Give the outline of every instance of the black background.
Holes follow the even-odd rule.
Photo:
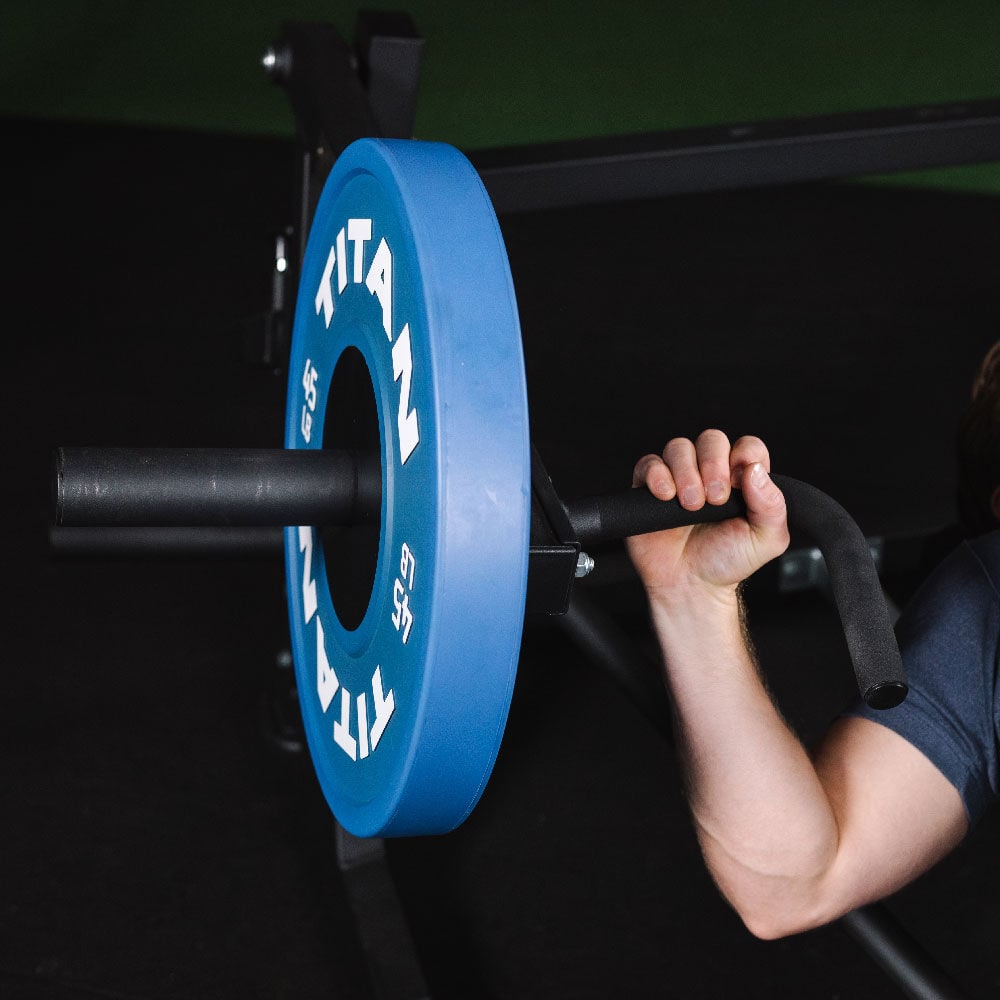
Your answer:
[[[18,997],[366,997],[365,961],[333,859],[333,828],[306,759],[277,751],[265,724],[276,655],[287,643],[281,562],[265,556],[212,559],[75,558],[51,552],[48,541],[50,454],[55,445],[281,445],[284,375],[244,363],[240,326],[268,306],[272,234],[290,220],[294,155],[289,142],[120,127],[58,125],[5,121],[6,349],[4,357],[6,630],[0,726],[0,993]],[[814,483],[841,501],[870,535],[930,537],[953,520],[952,431],[978,357],[997,335],[998,201],[967,195],[834,185],[711,196],[503,219],[522,315],[533,437],[564,496],[622,487],[638,454],[708,425],[764,436],[779,470]],[[451,836],[389,843],[389,861],[434,997],[883,997],[895,995],[885,976],[837,925],[773,944],[754,941],[718,897],[702,865],[688,820],[674,752],[555,626],[528,623],[507,734],[493,779],[471,820]],[[1000,984],[995,820],[988,820],[956,854],[888,905],[974,997],[989,998]],[[817,593],[778,597],[762,588],[751,618],[762,659],[790,718],[810,740],[852,692],[835,614]],[[587,589],[643,643],[648,640],[642,603],[618,549],[602,553]]]

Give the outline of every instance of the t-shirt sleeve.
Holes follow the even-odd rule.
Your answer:
[[[846,714],[868,718],[895,731],[922,752],[960,792],[971,825],[976,823],[1000,792],[997,727],[997,669],[1000,610],[996,582],[1000,577],[1000,532],[960,546],[941,563],[916,594],[897,624],[896,632],[910,691],[901,705],[889,710],[873,710],[859,700]]]

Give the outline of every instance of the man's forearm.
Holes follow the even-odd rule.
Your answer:
[[[707,865],[723,892],[753,932],[767,938],[826,921],[818,891],[837,854],[838,832],[834,813],[807,752],[779,714],[763,683],[745,633],[736,590],[651,597],[652,618],[663,653],[668,684],[676,715],[676,732],[684,762],[690,807]]]

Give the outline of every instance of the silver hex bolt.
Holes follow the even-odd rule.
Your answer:
[[[290,63],[290,53],[286,47],[277,48],[273,46],[269,46],[262,57],[261,62],[262,67],[268,76],[276,82],[280,83],[287,79]]]

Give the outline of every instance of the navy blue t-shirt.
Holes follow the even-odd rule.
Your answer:
[[[896,632],[910,689],[901,706],[880,712],[860,703],[848,713],[869,718],[897,732],[929,758],[960,793],[971,824],[978,821],[992,801],[1000,795],[1000,686],[997,681],[1000,641],[1000,530],[959,545],[935,570],[916,593],[897,623]]]

